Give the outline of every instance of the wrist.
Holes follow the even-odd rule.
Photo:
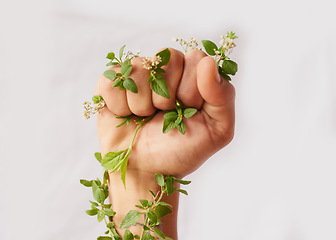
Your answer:
[[[122,236],[126,229],[120,229],[120,225],[127,213],[131,210],[143,211],[134,205],[140,205],[139,199],[153,201],[153,195],[147,190],[151,190],[155,195],[160,193],[161,187],[157,184],[153,173],[147,172],[142,172],[128,168],[126,176],[126,191],[121,179],[120,172],[116,172],[109,175],[109,197],[112,208],[116,213],[116,214],[113,218],[117,230]],[[162,218],[161,221],[160,230],[165,234],[173,239],[177,239],[177,216],[179,193],[175,191],[171,196],[167,197],[165,193],[161,200],[171,205],[172,207],[172,213]],[[145,219],[142,214],[137,225],[130,226],[129,229],[133,234],[141,235],[142,230]],[[179,188],[178,183],[175,183],[175,188]]]

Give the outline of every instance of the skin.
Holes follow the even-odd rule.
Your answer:
[[[114,221],[118,226],[129,210],[134,209],[139,199],[152,199],[147,189],[157,192],[159,189],[154,179],[154,174],[159,172],[165,175],[169,174],[181,178],[195,171],[213,154],[227,145],[232,140],[234,133],[235,109],[235,91],[233,86],[219,75],[214,59],[199,50],[192,50],[185,54],[174,49],[170,49],[171,57],[169,64],[163,68],[166,72],[164,77],[167,83],[171,98],[167,99],[158,95],[150,89],[148,81],[149,72],[142,67],[142,58],[136,58],[132,59],[133,70],[130,76],[138,86],[138,94],[127,91],[122,91],[112,86],[112,82],[103,76],[99,78],[94,94],[103,96],[107,106],[96,116],[98,135],[102,156],[108,152],[126,149],[131,142],[136,126],[133,122],[129,126],[115,127],[122,121],[115,116],[126,116],[132,113],[143,116],[150,116],[157,110],[169,110],[174,108],[176,98],[187,107],[193,107],[199,110],[192,118],[185,119],[186,127],[186,134],[182,135],[175,129],[166,134],[162,133],[163,118],[164,112],[160,112],[140,130],[136,138],[132,152],[129,159],[126,177],[127,192],[123,187],[119,172],[111,174],[109,181],[110,199],[113,210],[117,212]],[[161,229],[169,237],[177,240],[177,231],[176,224],[177,220],[178,194],[174,193],[169,199],[162,199],[174,206],[174,213],[163,218]],[[140,234],[142,226],[133,226],[129,229],[136,234]],[[110,68],[120,73],[120,67],[115,66]],[[124,230],[117,229],[122,235]]]

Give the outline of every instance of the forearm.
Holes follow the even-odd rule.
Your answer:
[[[143,212],[134,205],[140,205],[139,200],[141,199],[145,199],[149,201],[153,201],[153,195],[147,190],[149,189],[155,194],[160,193],[160,187],[156,182],[153,173],[134,171],[128,168],[126,176],[126,191],[120,178],[120,173],[118,172],[109,175],[109,196],[112,209],[117,213],[113,218],[117,231],[123,236],[125,229],[120,229],[120,225],[127,213],[131,210],[137,210]],[[179,194],[178,192],[174,192],[171,196],[167,197],[165,194],[161,200],[162,201],[168,203],[172,206],[172,213],[162,218],[159,228],[165,235],[175,240],[177,239],[177,217]],[[142,231],[145,218],[141,216],[139,220],[139,224],[134,225],[128,228],[134,235],[136,234],[140,236]],[[176,182],[174,188],[179,187]]]

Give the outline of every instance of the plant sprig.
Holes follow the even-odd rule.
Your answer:
[[[192,108],[184,108],[178,100],[177,100],[175,105],[175,109],[168,111],[167,112],[164,116],[163,130],[162,128],[163,133],[167,133],[175,128],[177,128],[181,134],[182,133],[184,135],[186,131],[186,126],[183,120],[183,118],[189,118],[196,114],[197,110],[198,109]]]
[[[137,54],[132,54],[134,53],[129,52],[125,56],[124,51],[125,45],[120,48],[119,53],[119,58],[116,57],[115,53],[111,51],[107,54],[106,58],[110,60],[110,62],[106,66],[119,65],[121,66],[120,73],[116,73],[116,71],[112,69],[106,70],[103,74],[105,77],[112,81],[113,81],[112,86],[115,87],[119,87],[120,90],[124,90],[126,89],[137,94],[138,90],[137,86],[132,78],[128,78],[131,73],[132,69],[131,59],[138,56]]]
[[[226,36],[221,36],[220,46],[218,47],[216,44],[209,40],[203,40],[202,43],[204,47],[206,52],[211,56],[215,56],[216,63],[218,67],[218,70],[222,77],[229,81],[231,81],[231,77],[228,75],[235,75],[238,70],[238,66],[236,62],[232,61],[228,56],[232,51],[232,49],[236,46],[233,40],[237,38],[237,37],[234,32],[230,31],[232,32],[227,32]]]
[[[167,84],[164,78],[163,78],[165,71],[162,67],[168,64],[170,60],[171,54],[168,48],[167,48],[157,53],[153,58],[147,57],[143,60],[143,67],[148,70],[150,71],[150,75],[148,79],[148,82],[150,82],[150,86],[152,90],[161,96],[162,96],[168,99],[170,98],[170,96]]]

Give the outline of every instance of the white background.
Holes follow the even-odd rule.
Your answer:
[[[85,122],[82,117],[82,101],[90,99],[97,79],[106,68],[106,53],[111,50],[117,51],[124,43],[131,50],[142,50],[143,55],[153,55],[160,47],[180,47],[171,41],[172,37],[218,40],[228,29],[236,32],[239,37],[232,58],[239,63],[239,71],[233,81],[237,92],[237,119],[235,140],[215,155],[197,171],[186,178],[193,181],[187,188],[189,197],[181,196],[179,220],[179,235],[182,240],[214,239],[233,240],[336,240],[336,175],[336,46],[334,4],[331,0],[309,1],[287,0],[278,1],[256,0],[215,1],[114,1],[110,0],[12,1],[0,1],[0,7],[0,117],[0,240],[26,239],[31,240],[92,240],[104,232],[104,226],[84,213],[90,206],[91,192],[79,184],[79,178],[91,179],[101,175],[102,170],[92,154],[100,149],[96,138],[94,118]]]

